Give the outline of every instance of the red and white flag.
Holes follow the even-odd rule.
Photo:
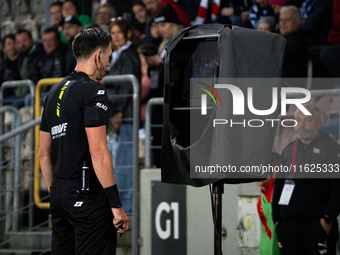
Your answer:
[[[194,25],[201,24],[203,24],[207,17],[207,12],[208,8],[209,0],[201,0],[197,15],[196,14],[196,18],[194,22]]]
[[[208,14],[209,0],[201,0],[200,3],[199,9],[194,22],[194,25],[201,24],[203,24],[207,18],[208,16]],[[213,3],[211,16],[211,20],[215,20],[219,14],[220,8],[220,1],[222,0],[214,0]]]
[[[219,14],[220,8],[220,4],[221,0],[214,0],[213,3],[212,10],[211,19],[214,20],[216,19]]]

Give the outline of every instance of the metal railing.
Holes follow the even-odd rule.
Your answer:
[[[152,109],[154,105],[163,105],[164,103],[164,99],[162,98],[151,98],[147,103],[146,107],[145,118],[145,168],[150,168],[152,167],[152,163],[151,156],[152,155],[151,150],[154,149],[161,149],[161,145],[156,145],[152,146],[151,143],[151,137],[152,137],[151,133],[151,129],[154,128],[162,128],[163,124],[151,124],[152,122]]]
[[[15,81],[7,81],[2,83],[0,89],[0,106],[2,106],[3,105],[5,100],[4,97],[4,91],[10,89],[24,87],[29,87],[29,93],[30,91],[32,106],[34,101],[33,100],[35,96],[35,86],[31,80],[19,80]],[[0,162],[3,162],[3,146],[1,143],[0,148]],[[0,125],[0,134],[3,134],[4,132],[4,126],[2,125]],[[1,114],[0,116],[3,121],[4,118]],[[33,110],[34,112],[34,107]]]
[[[4,91],[10,89],[24,87],[28,87],[30,95],[32,111],[33,117],[34,115],[34,102],[33,100],[35,96],[35,86],[31,80],[19,80],[15,81],[7,81],[2,83],[0,90],[0,106],[2,106],[3,105],[5,100],[4,95]],[[30,227],[32,226],[33,218],[32,219],[33,211],[33,207],[29,208],[29,216],[30,214],[29,223]],[[0,162],[3,162],[4,148],[2,144],[0,146]],[[3,125],[0,125],[0,134],[4,133]],[[33,169],[33,156],[32,154],[31,161],[31,169]],[[33,191],[33,186],[32,188],[31,184],[29,189],[30,193]],[[30,146],[33,148],[33,138]],[[0,115],[2,120],[5,118],[1,115]],[[32,200],[30,195],[30,202]]]
[[[44,202],[40,201],[42,200],[40,196],[40,183],[41,173],[39,160],[38,155],[39,144],[40,142],[39,129],[40,125],[36,125],[35,127],[34,152],[35,150],[34,159],[34,194],[34,201],[37,207],[41,209],[49,209],[50,204],[48,203],[50,202]],[[63,78],[59,78],[55,78],[43,79],[39,80],[39,81],[36,88],[35,107],[35,118],[38,119],[41,115],[41,95],[42,87],[47,86],[52,86],[60,82]]]
[[[3,113],[9,109],[16,114],[16,119],[20,119],[20,123],[14,124],[12,119],[12,130],[4,134],[1,131],[0,141],[1,145],[5,141],[14,137],[15,142],[11,144],[12,156],[7,164],[3,159],[3,151],[1,147],[1,158],[2,170],[7,170],[6,177],[6,185],[1,189],[0,200],[0,205],[3,206],[2,198],[5,196],[7,207],[5,205],[5,210],[1,209],[0,222],[1,228],[0,247],[7,247],[4,245],[10,245],[11,241],[15,242],[24,234],[28,232],[33,231],[47,224],[50,220],[47,220],[35,226],[33,226],[34,211],[33,210],[34,205],[33,198],[33,182],[35,177],[33,177],[34,159],[34,133],[33,136],[32,143],[25,145],[29,147],[30,155],[30,162],[31,164],[29,172],[26,172],[27,175],[23,181],[21,177],[25,172],[22,163],[24,159],[21,156],[21,152],[22,144],[22,133],[29,131],[35,126],[40,125],[41,118],[36,119],[24,125],[21,125],[21,116],[16,108],[9,106],[0,107],[0,115],[3,116]],[[29,86],[32,112],[36,112],[34,106],[38,107],[40,113],[40,102],[41,92],[37,94],[33,83],[29,80],[22,81],[16,81],[4,82],[1,87],[0,94],[0,104],[4,103],[4,89],[13,88],[25,86]],[[28,203],[24,207],[22,197],[24,195],[23,191],[28,186]],[[8,177],[12,177],[12,172],[7,172],[14,167],[14,186],[9,182]],[[23,226],[24,215],[28,211],[28,230],[24,224]],[[14,206],[12,210],[8,206],[9,204]],[[27,230],[18,232],[23,227]],[[13,234],[8,235],[10,229]],[[2,171],[1,172],[0,180],[2,180]],[[8,223],[9,221],[12,227],[10,228]],[[41,200],[48,198],[49,197],[45,197]],[[59,81],[53,83],[52,86]],[[9,202],[13,199],[13,203]],[[6,236],[2,234],[6,232]],[[1,128],[4,130],[2,125]]]
[[[14,231],[18,231],[19,218],[20,196],[20,192],[19,185],[20,181],[21,161],[21,148],[20,144],[21,144],[20,134],[16,134],[12,143],[11,153],[11,157],[14,161],[14,177],[13,200],[13,217],[12,228]],[[15,107],[11,106],[2,106],[0,109],[0,115],[7,111],[11,113],[12,121],[11,129],[17,129],[21,124],[21,116],[19,112]],[[6,139],[2,138],[6,135],[0,135],[0,143],[4,142]],[[0,205],[2,204],[1,193],[0,195]],[[0,172],[1,176],[0,180],[2,180],[2,168]]]
[[[109,85],[113,85],[117,82],[131,82],[133,90],[133,94],[128,94],[124,95],[120,94],[119,97],[132,97],[133,107],[133,116],[132,120],[133,130],[133,165],[132,184],[133,188],[132,209],[133,218],[132,227],[132,255],[139,255],[139,247],[140,243],[139,236],[139,211],[140,213],[139,196],[140,191],[139,184],[139,171],[138,148],[138,135],[140,116],[140,87],[139,83],[137,79],[134,75],[115,75],[113,76],[107,76],[100,82],[105,86]]]
[[[31,80],[19,80],[17,81],[7,81],[2,83],[0,89],[0,106],[3,105],[4,101],[4,90],[12,88],[25,87],[26,85],[29,89],[31,96],[31,100],[32,104],[33,104],[35,96],[35,86]]]
[[[34,202],[29,202],[29,204],[15,210],[13,205],[13,212],[7,212],[6,215],[0,217],[0,224],[2,224],[2,221],[12,217],[14,218],[10,221],[13,225],[12,229],[16,234],[4,240],[2,236],[2,228],[1,230],[0,247],[4,247],[13,241],[28,233],[48,224],[49,220],[44,221],[34,226],[30,224],[29,228],[24,231],[16,232],[18,229],[17,227],[20,221],[19,214],[25,212],[23,211],[34,206]],[[17,150],[16,155],[13,159],[15,161],[21,162],[21,158],[19,154],[21,147],[21,134],[31,129],[42,121],[40,117],[37,119],[35,119],[23,125],[20,125],[14,129],[0,136],[0,142],[3,142],[14,137],[16,138],[19,137],[19,139],[15,141],[15,150]],[[24,186],[25,182],[20,182],[21,171],[21,167],[18,167],[19,171],[14,170],[15,174],[15,182],[18,183],[14,185],[13,192],[13,200],[19,201],[21,188]],[[0,198],[4,193],[6,194],[12,192],[12,190],[6,189],[7,193],[1,191]],[[32,177],[26,181],[27,182],[31,183],[35,177]],[[0,113],[2,108],[13,107],[9,106],[0,107]],[[15,107],[13,111],[18,111]],[[44,197],[41,199],[45,199],[49,197]],[[19,163],[15,163],[16,166]],[[3,172],[1,170],[0,174]],[[34,153],[34,151],[31,152]],[[17,197],[17,199],[14,198]]]

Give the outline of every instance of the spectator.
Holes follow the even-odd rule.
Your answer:
[[[51,27],[44,30],[42,37],[42,41],[45,52],[38,62],[38,67],[42,78],[62,77],[65,76],[64,58],[65,52],[67,49],[62,43],[61,45],[60,37],[58,32],[55,28]]]
[[[94,28],[98,29],[102,29],[101,28],[98,24],[94,23],[90,24],[89,24],[84,28],[87,29]]]
[[[159,51],[159,57],[157,62],[161,62],[164,58],[165,54],[165,52],[164,48],[167,41],[174,35],[181,30],[184,29],[184,25],[181,22],[178,13],[175,8],[171,5],[166,5],[166,6],[162,8],[158,15],[156,16],[155,21],[158,25],[160,34],[161,34],[162,39],[162,43],[160,44]]]
[[[151,19],[148,19],[148,13],[144,4],[141,0],[138,0],[133,3],[132,10],[135,17],[135,21],[132,25],[133,28],[138,40],[143,40],[146,36],[145,32],[145,28],[148,27],[149,30],[150,28],[150,23]],[[147,22],[148,20],[149,24],[147,26]]]
[[[63,2],[61,10],[63,20],[67,19],[69,16],[73,16],[77,18],[80,22],[81,23],[81,27],[85,28],[87,24],[92,24],[93,22],[92,18],[87,15],[81,14],[79,14],[79,11],[75,2],[71,0],[67,0]],[[66,44],[67,45],[71,48],[71,46],[67,39],[65,39],[63,31],[60,33],[62,43]]]
[[[0,84],[1,84],[5,81],[20,80],[20,77],[18,73],[18,61],[19,51],[16,46],[15,38],[15,34],[7,34],[2,40],[2,42],[3,50],[5,54],[5,58],[2,63],[1,61],[0,68]],[[4,97],[5,97],[9,96],[12,92],[5,94]],[[4,91],[5,93],[8,92],[9,91]]]
[[[268,0],[256,0],[255,4],[252,7],[249,15],[249,19],[254,29],[256,29],[256,24],[261,17],[266,16],[274,16],[274,12],[273,8],[269,5]]]
[[[150,96],[157,96],[162,96],[163,86],[163,76],[164,68],[163,61],[166,52],[164,48],[166,43],[171,37],[184,28],[184,24],[180,21],[178,10],[174,6],[169,4],[162,8],[158,15],[156,16],[155,21],[158,25],[160,36],[161,34],[162,41],[158,49],[158,54],[151,54],[153,50],[151,46],[146,46],[145,50],[151,53],[146,55],[146,61],[153,73],[150,77],[151,79]],[[152,91],[157,91],[154,95]],[[143,50],[144,48],[140,49]]]
[[[228,16],[224,16],[223,15],[216,17],[216,19],[211,21],[211,23],[216,24],[232,24],[231,20]]]
[[[323,1],[315,0],[308,0],[303,3],[300,9],[302,13],[301,16],[303,21],[300,26],[300,30],[304,33],[307,39],[308,45],[310,47],[323,46],[327,44],[327,36],[330,29],[332,25],[332,14],[333,0],[321,0]],[[319,55],[319,49],[318,52]]]
[[[321,50],[320,57],[321,61],[333,77],[340,77],[340,67],[339,69],[340,63],[340,1],[334,1],[333,6],[333,23],[330,31],[328,35],[327,39],[329,46],[325,47]]]
[[[38,60],[39,56],[43,51],[42,45],[33,42],[32,36],[30,32],[26,30],[19,30],[16,34],[16,42],[18,47],[20,51],[19,60],[19,67],[20,75],[22,79],[31,79],[35,85],[40,78],[38,70],[36,68],[36,64]]]
[[[275,28],[276,24],[275,18],[271,16],[265,16],[260,18],[257,24],[257,30],[269,32],[275,32]]]
[[[67,0],[63,2],[61,12],[62,10],[62,16],[64,19],[70,16],[74,16],[81,22],[81,26],[84,28],[87,25],[93,23],[93,21],[91,17],[87,15],[83,14],[80,14],[76,5],[75,2],[74,2],[70,0]]]
[[[291,0],[290,3],[290,5],[297,6],[295,7],[300,8],[302,5],[304,1],[305,3],[305,0]]]
[[[327,45],[327,36],[330,29],[332,25],[332,14],[333,0],[321,0],[323,1],[308,0],[303,3],[300,9],[302,13],[302,19],[303,21],[300,26],[300,30],[305,36],[307,40],[308,48],[309,58],[313,63],[313,77],[329,77],[330,73],[321,62],[320,55],[321,50]],[[325,87],[321,84],[317,85],[313,83],[313,89],[324,89]]]
[[[307,0],[303,2],[300,8],[301,14],[301,18],[305,20],[306,18],[307,20],[308,15],[312,9],[315,4],[318,0]]]
[[[175,10],[178,15],[177,19],[178,18],[180,22],[181,23],[186,26],[191,26],[191,21],[189,16],[185,9],[183,9],[180,5],[176,4],[173,0],[162,0],[164,1],[158,0],[142,0],[146,7],[147,11],[148,11],[150,16],[154,16],[152,18],[159,13],[161,9],[168,5],[171,5]]]
[[[148,66],[148,75],[150,78],[150,82],[149,96],[150,98],[155,97],[162,97],[163,95],[163,81],[164,79],[163,74],[164,76],[163,69],[164,71],[163,65],[158,63],[157,61],[153,61],[153,57],[158,55],[157,54],[158,50],[156,46],[150,43],[148,43],[141,45],[138,49],[143,55]]]
[[[93,12],[93,0],[73,0],[78,10],[78,13],[84,14],[88,16],[92,16]]]
[[[301,23],[301,17],[300,12],[298,8],[290,5],[282,7],[280,11],[280,17],[279,24],[280,34],[286,38],[287,40],[284,56],[284,60],[282,77],[296,78],[297,77],[307,77],[308,50],[307,45],[306,39],[303,34],[299,31],[299,27]]]
[[[132,212],[132,148],[133,134],[132,121],[128,119],[132,117],[132,97],[124,97],[110,100],[109,109],[109,116],[113,116],[113,119],[111,123],[113,129],[108,144],[114,144],[110,140],[116,136],[113,135],[118,133],[118,142],[117,155],[110,147],[110,150],[116,160],[113,164],[116,166],[115,173],[116,182],[120,189],[126,190],[120,192],[122,203],[126,212]],[[138,81],[141,82],[141,69],[139,56],[134,44],[134,38],[132,28],[127,20],[121,18],[114,21],[110,24],[110,33],[112,37],[112,45],[113,49],[112,58],[109,69],[109,75],[130,74],[135,75]],[[132,94],[133,90],[131,84],[116,82],[114,88],[114,95],[125,94]]]
[[[132,16],[132,10],[131,8],[134,1],[135,0],[108,0],[107,2],[114,6],[114,7],[116,11],[116,16],[119,17],[123,17],[129,20],[131,20]]]
[[[158,51],[156,46],[150,43],[143,44],[139,48],[140,51],[145,57],[146,62],[149,67],[148,70],[148,75],[150,79],[149,98],[158,97],[163,97],[164,83],[164,65],[162,61],[157,53]],[[163,107],[157,105],[152,108],[152,112],[151,112],[153,123],[162,124],[163,120]],[[152,146],[159,146],[161,143],[162,133],[162,129],[158,128],[153,128],[151,131],[153,135]],[[160,161],[161,155],[159,149],[152,149],[153,159],[153,163],[156,167],[160,167]]]
[[[162,38],[160,33],[158,24],[153,20],[150,27],[150,37],[145,38],[144,42],[147,43],[151,43],[159,47],[160,43],[162,42]]]
[[[41,78],[37,65],[40,56],[43,52],[43,48],[40,44],[34,43],[30,32],[26,30],[19,30],[16,34],[15,38],[19,49],[20,49],[20,53],[18,61],[19,72],[21,79],[25,80],[26,79],[30,79],[35,85]],[[29,89],[26,85],[22,87],[14,88],[15,97],[15,101],[11,105],[19,109],[24,105],[24,100],[25,96],[29,93]]]
[[[140,99],[141,107],[140,116],[142,127],[144,126],[145,120],[145,115],[146,105],[150,97],[149,97],[151,81],[150,78],[148,74],[148,64],[147,64],[145,55],[141,52],[140,48],[139,46],[138,50],[141,66],[141,84]]]
[[[171,3],[176,3],[184,9],[188,15],[189,18],[191,22],[190,21],[190,25],[194,25],[196,20],[196,18],[199,12],[200,4],[201,1],[195,0],[183,0],[181,1],[174,1]],[[163,7],[166,5],[165,3],[161,6]],[[219,9],[216,11],[219,12]],[[167,3],[168,4],[172,2]],[[219,14],[215,15],[218,16],[218,15]]]
[[[80,21],[75,17],[70,16],[66,18],[63,23],[63,34],[69,48],[71,48],[71,45],[74,38],[82,29],[82,27]]]
[[[61,11],[62,3],[60,2],[55,2],[51,4],[49,9],[52,25],[56,26],[58,27],[63,19],[62,16]]]
[[[272,7],[274,11],[275,16],[277,16],[277,21],[280,13],[280,9],[284,6],[287,5],[290,1],[291,0],[269,0],[269,3]]]
[[[336,142],[339,138],[339,120],[337,119],[333,120],[328,121],[330,122],[325,123],[321,126],[320,131],[330,135],[330,137],[334,139]]]
[[[161,8],[161,2],[163,1],[159,0],[142,0],[145,6],[147,11],[148,11],[150,16],[152,16],[157,15]]]
[[[190,27],[191,25],[191,21],[188,12],[183,8],[179,5],[174,2],[171,3],[166,5],[162,5],[162,9],[168,5],[170,5],[175,11],[179,20],[180,24],[181,24],[185,27]]]
[[[161,42],[161,38],[157,24],[154,21],[154,17],[156,16],[148,16],[144,26],[144,35],[143,37],[143,33],[141,38],[138,38],[138,36],[139,32],[135,30],[138,30],[138,24],[136,25],[137,29],[134,27],[137,37],[137,44],[138,46],[143,44],[146,43],[152,43],[158,46]],[[140,0],[138,0],[135,2],[138,6],[139,1]],[[143,1],[142,4],[144,5]]]
[[[274,11],[274,15],[273,15],[275,19],[275,31],[277,31],[278,33],[279,27],[279,19],[280,11],[282,7],[289,4],[291,0],[269,0],[269,3],[272,7]]]
[[[294,6],[287,6],[280,9],[280,34],[285,37],[289,35],[290,34],[297,32],[301,23],[300,11]]]
[[[109,75],[118,74],[135,74],[140,81],[140,67],[139,56],[134,44],[135,42],[135,38],[133,34],[131,26],[127,20],[118,18],[110,24],[110,33],[113,39],[112,42],[113,50],[111,63],[109,69]],[[129,70],[125,70],[124,68],[129,68]],[[132,63],[128,64],[129,60]]]
[[[275,181],[272,201],[273,217],[275,224],[280,250],[282,255],[300,255],[323,254],[336,255],[336,244],[339,238],[337,217],[340,211],[340,179],[332,178],[331,167],[336,166],[340,163],[339,156],[340,150],[339,146],[329,135],[319,132],[322,122],[322,114],[316,106],[306,105],[304,107],[313,115],[305,115],[299,108],[295,114],[295,119],[297,124],[294,128],[298,138],[284,149],[281,155],[280,164],[296,171],[292,171],[289,173],[277,173]],[[300,171],[297,169],[305,169],[311,166],[311,164],[327,166],[330,171],[322,174],[309,172]],[[291,188],[290,194],[284,190]]]
[[[59,33],[57,29],[53,27],[48,27],[50,28],[45,29],[42,36],[42,40],[44,51],[45,51],[40,57],[37,64],[41,79],[42,78],[49,78],[62,77],[66,75],[65,72],[66,69],[65,64],[65,56],[68,49],[67,46],[61,43],[60,37]],[[42,100],[46,95],[49,90],[50,90],[51,86],[47,86],[42,89],[42,96],[41,94]],[[31,106],[31,96],[29,93],[25,98],[25,106]],[[42,104],[43,106],[43,99]]]
[[[98,24],[102,30],[109,31],[109,25],[111,21],[111,19],[116,17],[116,12],[114,6],[108,3],[105,4],[100,6],[97,11],[96,14],[96,24]]]
[[[220,10],[220,15],[229,17],[230,18],[233,25],[237,25],[241,18],[241,13],[249,11],[252,5],[253,5],[253,1],[249,0],[221,0],[220,6],[221,12]]]

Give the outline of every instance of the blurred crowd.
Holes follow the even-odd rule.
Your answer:
[[[260,30],[264,33],[278,33],[287,39],[284,57],[282,76],[288,78],[307,78],[308,65],[312,64],[312,77],[340,77],[340,1],[334,0],[180,0],[135,0],[135,2],[118,0],[101,0],[94,18],[90,16],[92,8],[87,8],[90,1],[75,1],[67,0],[62,2],[53,2],[49,8],[51,25],[44,30],[40,39],[34,41],[30,31],[20,29],[14,34],[7,34],[2,39],[2,52],[0,59],[0,82],[29,79],[36,85],[41,78],[65,77],[73,71],[76,63],[72,50],[72,40],[82,29],[99,28],[108,31],[112,37],[112,54],[109,67],[107,69],[107,75],[132,74],[140,81],[141,115],[141,128],[144,124],[146,103],[150,98],[163,96],[165,44],[171,37],[184,28],[205,23],[213,23],[231,25]],[[108,145],[112,155],[116,179],[120,189],[127,189],[126,194],[120,194],[126,211],[131,213],[132,159],[132,99],[122,98],[110,100],[109,111],[112,120],[108,133]],[[28,87],[18,87],[3,90],[4,104],[19,108],[31,105],[31,95]],[[202,77],[217,73],[218,60],[212,59],[204,63],[205,67],[201,73]],[[107,94],[132,94],[132,87],[117,83],[114,91]],[[162,123],[162,110],[155,107],[153,114],[155,123]],[[331,89],[333,85],[322,84],[311,89]],[[153,133],[155,144],[160,144],[161,133]],[[50,87],[49,86],[42,90],[42,102]],[[159,155],[154,155],[155,165],[159,165]],[[88,9],[87,14],[80,11]],[[122,164],[129,165],[121,168]]]
[[[95,27],[107,30],[113,37],[113,52],[108,75],[119,74],[134,74],[141,83],[141,90],[142,110],[150,97],[162,96],[164,47],[166,42],[177,32],[194,24],[207,23],[229,24],[274,33],[279,33],[287,39],[282,76],[292,78],[307,77],[308,62],[313,64],[313,77],[340,77],[339,63],[340,59],[340,1],[325,0],[215,0],[211,3],[205,0],[185,0],[176,2],[172,0],[137,0],[133,2],[107,1],[102,1],[94,18],[80,12],[76,1],[69,1],[53,2],[49,8],[52,25],[43,31],[41,39],[34,41],[30,32],[26,30],[20,30],[13,34],[8,34],[2,38],[3,53],[0,69],[0,84],[5,81],[29,79],[35,84],[42,78],[61,77],[65,76],[72,71],[76,63],[71,47],[74,36],[82,29]],[[19,108],[30,105],[30,97],[28,88],[17,88],[4,91],[4,103]],[[142,122],[144,119],[144,110],[141,114]],[[43,95],[47,93],[45,88]]]

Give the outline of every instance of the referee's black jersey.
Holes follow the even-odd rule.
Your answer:
[[[69,179],[81,177],[82,162],[85,160],[91,162],[87,137],[85,127],[94,127],[108,124],[109,119],[107,110],[108,100],[104,85],[90,79],[86,73],[74,71],[63,80],[52,88],[46,98],[40,128],[41,131],[49,132],[52,138],[53,154],[53,174],[59,178],[65,178]]]

